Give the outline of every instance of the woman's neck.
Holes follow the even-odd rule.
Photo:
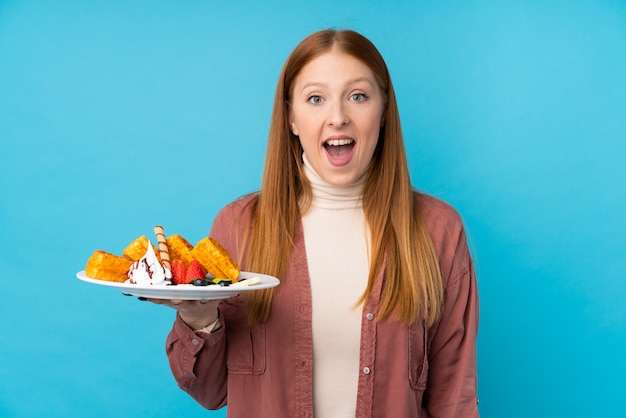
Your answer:
[[[366,178],[366,173],[354,183],[345,187],[336,187],[327,182],[319,176],[310,163],[305,154],[303,154],[304,170],[306,178],[309,180],[312,190],[312,199],[311,206],[317,208],[335,210],[362,208],[362,194]]]

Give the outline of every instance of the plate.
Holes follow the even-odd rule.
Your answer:
[[[215,300],[228,298],[249,291],[271,288],[279,285],[280,281],[275,277],[262,274],[242,271],[240,274],[240,279],[250,279],[254,277],[260,277],[261,283],[257,285],[238,287],[212,285],[208,286],[178,285],[143,285],[99,280],[88,277],[84,270],[77,273],[77,278],[85,282],[117,289],[127,295],[159,299],[196,300]]]

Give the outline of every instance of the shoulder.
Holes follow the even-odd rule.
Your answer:
[[[253,204],[256,201],[258,194],[250,194],[239,198],[229,203],[219,211],[214,222],[231,222],[236,219],[244,217],[247,219]]]
[[[229,203],[220,210],[214,220],[211,230],[210,235],[222,243],[231,243],[235,243],[244,234],[248,227],[250,220],[250,215],[253,205],[257,198],[257,194],[249,194]]]
[[[414,193],[418,215],[423,221],[429,230],[444,229],[457,229],[463,227],[463,223],[462,218],[458,211],[451,205],[443,200],[433,196],[419,192]]]
[[[416,208],[418,215],[429,234],[435,251],[440,261],[441,270],[446,282],[450,283],[467,269],[471,260],[462,217],[454,207],[439,198],[415,192]]]

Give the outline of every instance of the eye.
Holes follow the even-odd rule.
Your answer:
[[[368,96],[364,93],[355,93],[350,96],[350,100],[358,102],[362,102],[367,100],[368,98]]]
[[[307,102],[314,104],[319,104],[323,102],[323,98],[321,96],[317,95],[312,95],[307,98]]]

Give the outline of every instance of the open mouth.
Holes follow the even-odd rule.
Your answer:
[[[348,155],[353,150],[355,144],[354,140],[347,138],[343,138],[339,139],[333,139],[326,141],[323,145],[325,149],[331,158],[335,159],[339,159],[344,157]]]

